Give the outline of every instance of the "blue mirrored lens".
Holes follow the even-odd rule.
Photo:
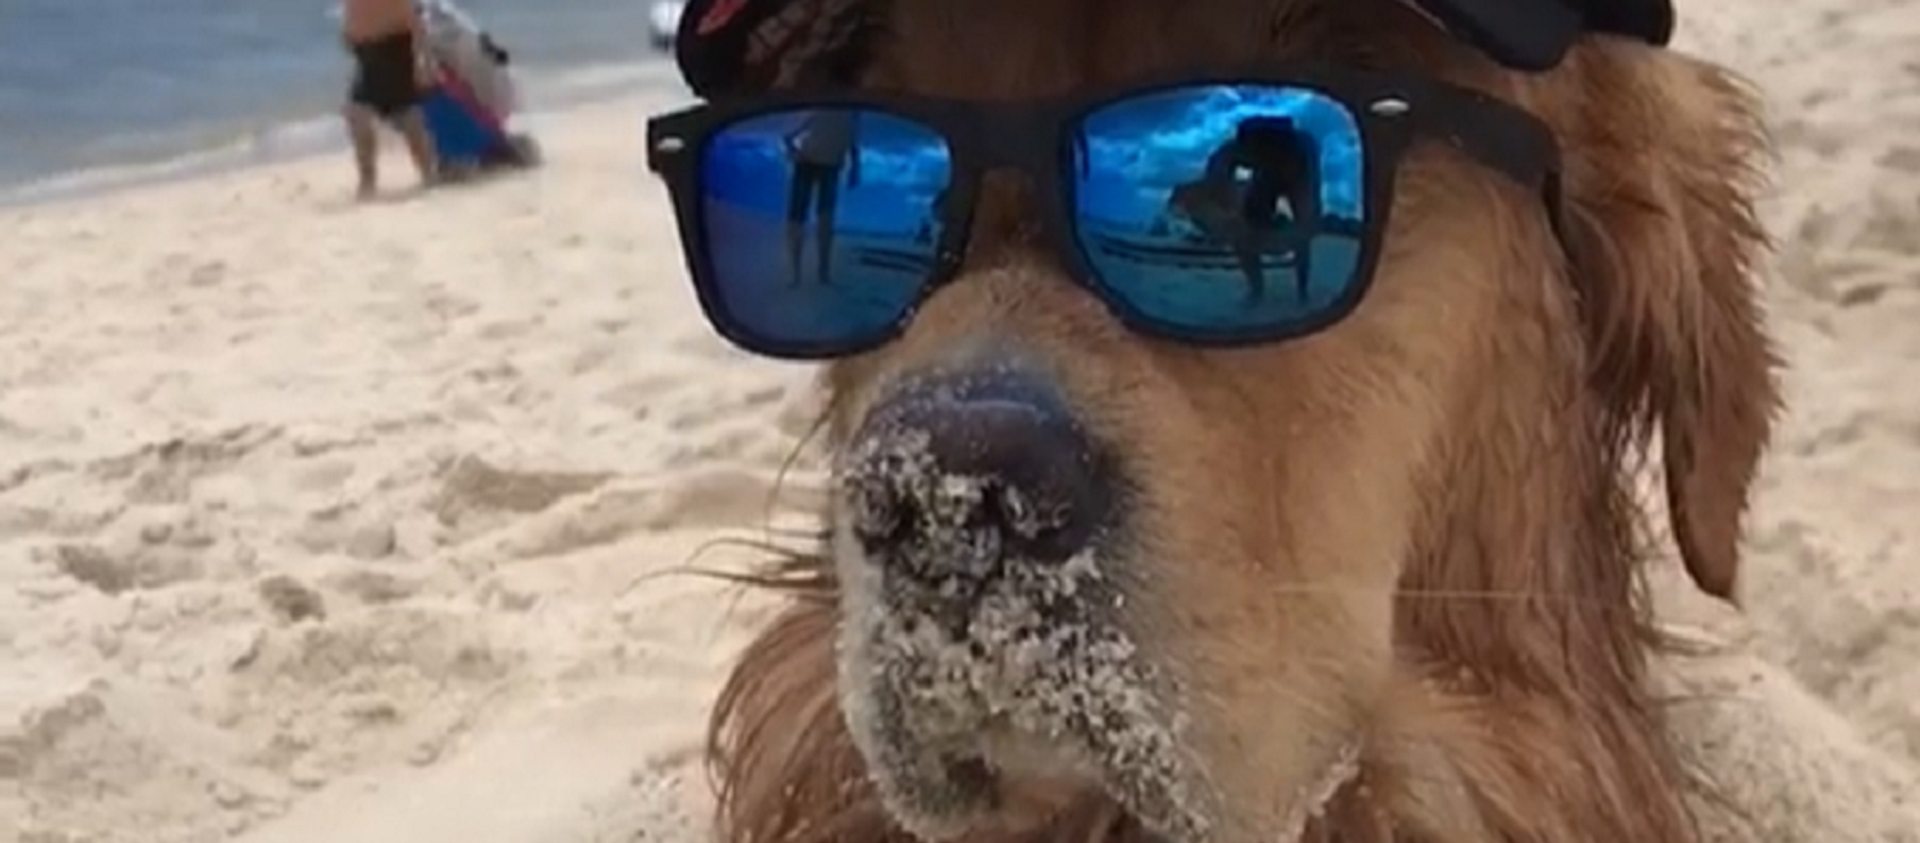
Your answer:
[[[1360,284],[1365,193],[1363,152],[1358,122],[1347,106],[1319,92],[1285,85],[1211,84],[1154,91],[1108,104],[1083,117],[1073,138],[1075,242],[1105,293],[1141,318],[1194,338],[1276,337],[1316,329],[1344,311]]]
[[[920,123],[870,108],[805,108],[762,114],[736,122],[713,135],[701,153],[699,179],[710,288],[725,321],[757,344],[829,354],[884,338],[916,303],[932,268],[942,229],[937,207],[952,178],[950,148],[939,134]]]

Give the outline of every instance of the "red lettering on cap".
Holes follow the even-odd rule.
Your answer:
[[[700,35],[707,35],[724,26],[747,5],[747,0],[718,0],[700,20],[695,31]]]

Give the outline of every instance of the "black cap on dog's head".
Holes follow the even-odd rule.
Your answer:
[[[880,19],[876,0],[687,0],[677,32],[675,54],[683,76],[696,95],[708,100],[802,84],[849,82],[863,64]]]
[[[849,81],[863,61],[879,22],[881,0],[688,0],[677,35],[676,57],[684,77],[697,96],[707,99],[805,83]],[[1555,67],[1574,41],[1585,33],[1607,33],[1664,46],[1675,27],[1672,0],[1408,0],[1457,37],[1514,70],[1539,71]]]
[[[1414,5],[1428,13],[1446,29],[1508,67],[1528,71],[1546,70],[1556,66],[1575,40],[1585,33],[1604,33],[1637,39],[1661,47],[1670,41],[1675,21],[1672,0],[1412,0]]]

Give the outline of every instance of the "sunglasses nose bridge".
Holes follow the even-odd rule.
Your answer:
[[[972,127],[978,157],[977,166],[982,174],[998,170],[1017,170],[1038,185],[1052,176],[1054,142],[1062,130],[1058,117],[1030,107],[989,108],[979,114]]]
[[[967,217],[962,255],[994,254],[1009,248],[1033,244],[1033,231],[1043,222],[1043,201],[1036,184],[1023,167],[1002,166],[984,169],[971,183],[970,211]]]
[[[1033,106],[994,106],[979,110],[968,123],[966,138],[953,138],[957,154],[955,187],[970,194],[965,199],[970,210],[966,237],[969,249],[992,248],[1005,239],[1027,240],[1034,227],[1053,224],[1048,211],[1051,190],[1059,181],[1065,162],[1056,160],[1057,141],[1063,130],[1057,115]]]

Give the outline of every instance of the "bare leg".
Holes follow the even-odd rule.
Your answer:
[[[1317,184],[1309,181],[1300,185],[1289,201],[1289,232],[1293,245],[1297,283],[1297,295],[1300,302],[1305,303],[1310,300],[1312,291],[1312,255],[1319,217]]]
[[[1246,282],[1247,288],[1243,302],[1247,306],[1259,305],[1264,299],[1265,290],[1264,275],[1264,256],[1260,233],[1255,225],[1237,220],[1234,224],[1240,229],[1232,234],[1232,246]]]
[[[423,183],[430,186],[439,180],[438,162],[432,142],[425,125],[423,113],[419,107],[409,108],[395,120],[404,137],[411,157]]]
[[[786,240],[789,269],[789,286],[799,287],[803,279],[801,265],[804,247],[804,223],[789,222],[786,227]]]
[[[836,168],[817,185],[815,227],[818,273],[818,283],[823,286],[829,285],[832,257],[840,173],[840,169]]]
[[[1278,207],[1285,185],[1278,180],[1276,171],[1257,170],[1243,197],[1237,222],[1238,232],[1235,247],[1248,281],[1247,304],[1257,304],[1264,299],[1264,265],[1268,248],[1279,228]]]
[[[796,165],[790,189],[786,230],[786,243],[790,273],[789,286],[799,287],[803,280],[801,263],[803,258],[805,227],[817,185],[809,169]]]
[[[363,199],[373,196],[377,188],[377,140],[374,114],[364,107],[350,103],[344,107],[343,112],[352,145],[358,177],[357,195]]]

